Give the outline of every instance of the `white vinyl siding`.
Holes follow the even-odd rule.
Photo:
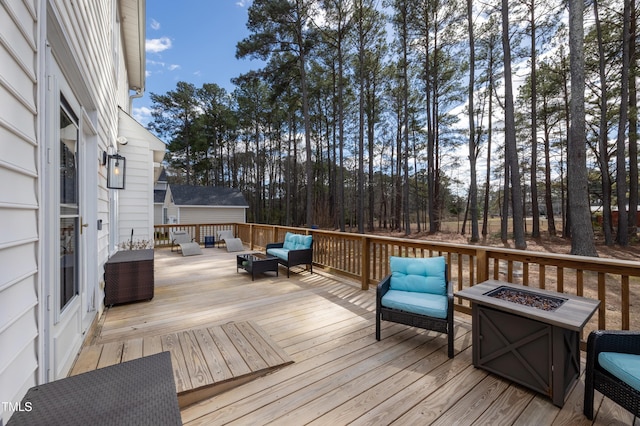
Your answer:
[[[120,243],[130,241],[133,229],[133,240],[153,242],[154,208],[154,196],[153,192],[154,180],[154,152],[159,151],[163,153],[165,148],[164,143],[158,139],[123,111],[119,111],[119,136],[126,138],[126,144],[120,146],[119,153],[126,158],[126,166],[125,189],[119,191],[120,210],[119,215],[119,239]]]
[[[208,224],[245,222],[245,208],[241,207],[191,206],[180,206],[179,211],[179,223],[184,224]]]
[[[57,206],[46,189],[51,176],[59,172],[50,161],[53,150],[59,142],[51,136],[49,121],[54,113],[48,103],[54,83],[49,66],[53,60],[59,64],[64,79],[72,88],[75,99],[87,156],[84,163],[88,185],[85,223],[92,229],[86,242],[87,265],[93,272],[86,277],[94,284],[101,280],[103,267],[109,255],[110,192],[106,187],[106,167],[101,164],[102,153],[111,149],[118,134],[118,105],[129,111],[128,71],[122,60],[124,42],[119,35],[121,30],[116,18],[119,2],[139,6],[138,0],[47,0],[0,0],[0,179],[7,184],[0,194],[0,333],[0,401],[18,403],[30,387],[67,374],[82,336],[81,323],[61,314],[61,322],[73,323],[68,329],[77,334],[60,334],[60,340],[51,339],[46,294],[55,294],[57,281],[52,275],[58,261],[52,254],[61,240],[51,225]],[[6,424],[12,413],[3,410],[0,414],[0,424]],[[52,353],[63,359],[58,365],[47,365]],[[97,230],[96,223],[102,219],[102,230]],[[101,313],[101,305],[90,319]],[[79,308],[78,315],[87,311]],[[151,162],[149,153],[145,160]]]
[[[10,183],[10,190],[0,190],[0,286],[0,371],[0,401],[19,401],[26,390],[38,382],[38,293],[38,200],[37,79],[37,29],[36,22],[38,1],[24,1],[0,2],[0,135],[0,181]],[[0,423],[7,420],[11,413],[1,412]]]

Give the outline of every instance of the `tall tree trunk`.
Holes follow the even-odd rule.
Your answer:
[[[505,154],[504,172],[503,181],[503,202],[501,210],[501,240],[503,244],[508,244],[508,237],[509,207],[511,204],[511,191],[509,181],[510,172],[509,169],[509,164],[506,160],[506,152]],[[506,151],[506,145],[504,150]]]
[[[551,166],[551,159],[550,150],[551,140],[549,123],[545,119],[544,124],[544,132],[545,136],[544,139],[545,183],[545,200],[547,223],[547,230],[550,236],[555,236],[556,234],[555,218],[552,191]],[[546,97],[545,96],[544,105],[545,112],[548,108]]]
[[[375,80],[373,81],[369,81],[368,90],[374,95],[369,95],[368,98],[369,107],[368,109],[369,113],[367,121],[367,138],[369,158],[368,167],[368,229],[370,232],[374,232],[374,205],[375,197],[374,174],[374,168],[375,124],[376,109],[375,100],[376,87]]]
[[[303,50],[303,44],[301,39],[300,41],[301,51],[299,61],[300,74],[302,94],[303,118],[305,133],[305,148],[306,160],[305,169],[307,190],[306,191],[306,218],[305,222],[307,227],[311,227],[313,223],[314,189],[313,169],[312,164],[311,129],[309,111],[308,92],[306,76],[306,56]]]
[[[469,150],[470,172],[469,207],[471,215],[471,234],[470,241],[476,243],[479,239],[478,225],[477,192],[477,173],[476,169],[477,157],[477,151],[475,139],[475,118],[474,95],[475,71],[475,49],[473,25],[473,4],[472,0],[467,0],[467,15],[469,38],[469,47],[470,51],[469,64],[470,64],[469,73],[468,93],[469,99]]]
[[[571,88],[570,110],[571,124],[567,150],[567,158],[568,168],[567,172],[569,193],[568,194],[569,216],[571,236],[571,254],[587,256],[597,256],[591,222],[588,196],[586,158],[585,110],[584,97],[585,84],[584,77],[584,36],[583,21],[584,5],[582,1],[569,0],[569,36],[570,58]]]
[[[632,12],[631,17],[629,35],[628,39],[630,64],[629,69],[629,156],[629,178],[630,182],[629,187],[629,231],[631,235],[636,235],[638,227],[637,218],[638,202],[638,178],[638,128],[637,95],[636,81],[637,75],[637,62],[635,41],[637,36],[637,14]],[[630,11],[636,11],[635,0],[631,0]]]
[[[629,55],[629,34],[631,10],[631,0],[624,0],[623,27],[622,48],[623,46],[621,81],[621,99],[618,130],[616,164],[617,162],[616,182],[618,205],[618,214],[617,243],[622,246],[627,246],[629,242],[627,193],[626,150],[625,148],[628,113],[629,71],[630,58]]]
[[[491,170],[492,138],[493,111],[494,69],[493,70],[494,63],[494,55],[493,44],[492,42],[489,54],[489,65],[488,69],[489,73],[489,85],[488,89],[489,93],[488,102],[489,102],[488,109],[487,146],[487,158],[485,184],[485,191],[483,215],[483,224],[482,233],[483,237],[487,236],[489,231],[488,228],[489,204]]]
[[[603,213],[603,229],[605,240],[605,244],[609,246],[613,245],[611,202],[611,181],[609,171],[609,166],[607,112],[607,95],[608,91],[607,87],[606,70],[604,47],[602,41],[602,31],[599,14],[598,0],[594,0],[593,8],[594,12],[598,48],[599,64],[599,72],[601,96],[600,101],[600,127],[598,137],[599,156],[598,157],[601,173]]]
[[[537,169],[538,165],[537,152],[537,79],[536,65],[537,63],[536,40],[535,5],[535,0],[532,0],[530,12],[531,28],[531,167],[530,176],[531,196],[532,222],[532,238],[540,238],[540,219],[538,199],[537,178]]]
[[[514,109],[512,75],[511,66],[511,54],[509,38],[509,0],[502,0],[502,40],[504,56],[505,100],[505,143],[507,156],[506,161],[509,165],[509,169],[510,175],[513,223],[514,244],[517,249],[525,249],[527,246],[525,238],[524,225],[524,220],[522,206],[522,193],[516,142],[515,123],[515,113]]]
[[[358,43],[359,47],[358,51],[359,69],[358,75],[359,85],[358,124],[358,153],[357,200],[357,224],[359,233],[364,233],[364,201],[365,197],[364,188],[364,147],[365,125],[365,84],[364,69],[365,65],[364,54],[364,32],[361,27],[362,23],[362,16],[358,23]]]

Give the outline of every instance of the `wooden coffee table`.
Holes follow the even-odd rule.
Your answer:
[[[252,277],[252,282],[255,278],[255,275],[269,271],[275,271],[278,277],[278,257],[268,255],[261,253],[251,253],[249,254],[245,254],[237,255],[237,270],[242,269],[250,273]]]

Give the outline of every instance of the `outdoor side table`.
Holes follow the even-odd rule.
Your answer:
[[[278,258],[273,256],[267,255],[263,253],[253,253],[251,254],[245,254],[237,255],[237,270],[242,269],[250,273],[252,277],[252,282],[255,278],[256,274],[263,273],[269,271],[275,271],[278,277]]]
[[[554,405],[562,407],[568,394],[580,376],[580,333],[599,306],[600,301],[572,295],[527,287],[494,280],[489,280],[458,292],[454,295],[471,301],[472,311],[472,349],[474,366],[492,372],[550,397]],[[542,301],[549,304],[559,305],[553,310],[542,309],[495,297],[501,290],[519,295],[521,303],[525,300]]]
[[[14,412],[6,426],[38,426],[63,425],[67,426],[110,425],[118,426],[123,425],[182,425],[170,354],[168,351],[107,367],[33,387],[28,390],[20,405],[22,410]]]
[[[154,253],[153,249],[146,249],[142,250],[125,250],[116,252],[105,264],[105,306],[109,306],[114,304],[131,302],[152,299],[154,295]]]

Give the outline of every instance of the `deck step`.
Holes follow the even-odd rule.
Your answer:
[[[83,347],[70,374],[74,375],[164,351],[170,351],[179,404],[182,408],[208,398],[293,362],[289,355],[283,350],[253,321],[242,321],[204,328],[192,329],[160,336],[152,336]]]

